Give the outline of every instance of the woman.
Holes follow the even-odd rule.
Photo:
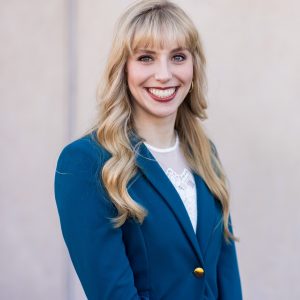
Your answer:
[[[207,299],[238,300],[242,298],[234,240],[229,219],[229,198],[223,171],[214,147],[204,132],[201,123],[206,118],[205,83],[204,67],[205,60],[197,31],[189,17],[176,5],[167,0],[137,1],[120,17],[99,95],[100,105],[98,123],[87,135],[65,147],[59,158],[55,181],[55,192],[62,230],[71,258],[88,299],[95,300],[103,299],[114,300],[124,299],[179,300]]]

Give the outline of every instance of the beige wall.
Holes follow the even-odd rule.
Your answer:
[[[96,85],[102,70],[109,47],[114,22],[122,10],[130,1],[79,1],[74,10],[67,5],[72,1],[11,1],[0,1],[0,83],[1,163],[0,232],[2,241],[0,245],[0,298],[6,300],[28,299],[33,300],[75,300],[84,299],[80,286],[70,266],[60,231],[53,194],[53,178],[57,156],[63,145],[89,127],[94,116]],[[182,0],[177,2],[192,16],[202,36],[208,61],[209,105],[209,120],[205,124],[217,146],[230,179],[232,195],[232,213],[235,231],[242,241],[237,245],[245,300],[263,300],[300,299],[300,265],[299,246],[300,210],[298,206],[300,177],[299,135],[300,131],[299,102],[300,2],[295,0],[207,1]],[[70,90],[70,80],[76,85]],[[73,111],[68,108],[72,102]]]
[[[65,9],[62,0],[44,1],[0,1],[0,95],[1,151],[0,162],[1,168],[0,187],[0,233],[1,237],[0,250],[0,298],[4,300],[29,299],[64,299],[65,287],[65,259],[61,254],[64,248],[58,226],[58,220],[54,205],[52,187],[54,168],[60,145],[64,142],[65,121],[66,75],[65,67],[66,51]]]

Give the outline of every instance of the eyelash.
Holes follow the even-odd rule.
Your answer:
[[[147,59],[150,59],[148,58],[153,59],[150,55],[145,55],[138,57],[138,59],[137,60],[142,62],[147,63],[151,61]],[[175,62],[181,62],[185,60],[186,58],[186,56],[182,54],[177,54],[173,56],[173,58],[176,57],[181,57],[181,60]],[[148,60],[143,60],[146,59]]]

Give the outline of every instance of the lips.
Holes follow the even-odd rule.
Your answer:
[[[164,102],[172,100],[176,95],[177,89],[179,88],[175,87],[161,88],[156,88],[152,87],[150,88],[146,88],[147,91],[150,96],[155,100],[162,102]]]

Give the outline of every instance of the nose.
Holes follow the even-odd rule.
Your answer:
[[[168,61],[162,60],[163,61],[159,61],[157,64],[155,72],[155,79],[158,81],[165,82],[171,79],[172,77],[172,73],[170,69],[170,66]]]

